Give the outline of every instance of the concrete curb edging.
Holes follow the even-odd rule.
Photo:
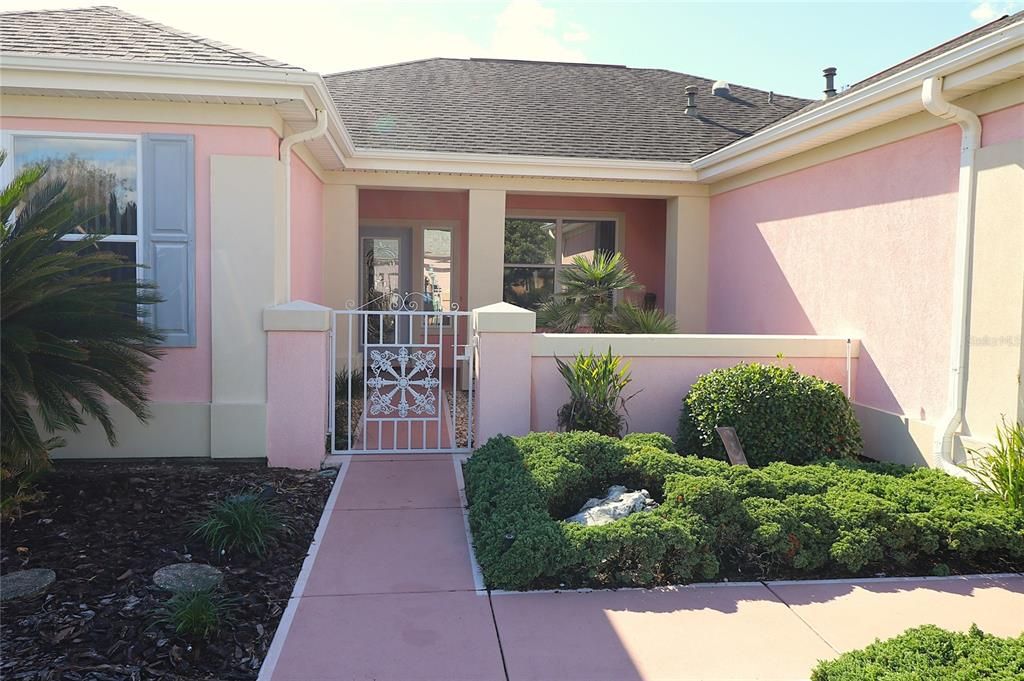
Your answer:
[[[261,665],[257,681],[270,681],[275,670],[315,561],[329,521],[337,502],[342,485],[351,463],[351,456],[342,459],[334,485],[325,505],[312,539],[309,550],[304,560],[286,607],[267,653]]]

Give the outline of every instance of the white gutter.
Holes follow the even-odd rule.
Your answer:
[[[283,138],[280,143],[280,159],[284,166],[284,199],[285,215],[284,219],[286,236],[285,259],[285,302],[291,302],[291,156],[292,147],[296,144],[314,139],[323,136],[327,129],[328,117],[324,109],[315,109],[316,125],[312,128]]]
[[[953,437],[963,421],[967,385],[968,341],[970,317],[971,273],[972,247],[975,216],[976,182],[975,157],[981,143],[982,123],[974,112],[950,103],[943,94],[943,77],[930,77],[923,82],[921,96],[925,110],[940,118],[957,123],[962,128],[962,137],[955,235],[953,301],[948,395],[949,404],[939,424],[934,443],[935,462],[949,472],[962,473],[953,460]]]

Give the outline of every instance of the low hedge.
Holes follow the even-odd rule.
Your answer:
[[[1001,638],[983,633],[974,625],[968,633],[951,632],[932,625],[928,625],[908,630],[899,636],[883,641],[877,641],[863,649],[846,653],[834,660],[821,662],[812,672],[811,681],[1018,681],[1024,678],[1024,635],[1016,638]]]
[[[860,427],[849,402],[838,385],[812,376],[801,374],[789,367],[761,364],[742,364],[732,367],[710,371],[697,379],[684,399],[678,425],[677,450],[685,454],[699,454],[725,460],[725,449],[714,428],[728,425],[736,429],[750,466],[759,467],[775,460],[801,464],[824,458],[849,458],[860,454],[862,447]]]
[[[477,558],[489,587],[511,589],[599,586],[648,586],[721,578],[839,577],[871,574],[933,574],[1018,570],[1024,567],[1024,512],[1009,509],[965,481],[934,470],[847,461],[800,466],[777,462],[760,469],[733,467],[717,460],[674,454],[665,436],[634,434],[620,440],[591,433],[538,433],[519,438],[497,437],[485,444],[465,464],[466,493]],[[583,526],[562,522],[590,497],[601,496],[611,483],[649,491],[660,506],[602,526]]]

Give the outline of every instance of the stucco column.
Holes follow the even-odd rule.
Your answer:
[[[665,289],[664,310],[676,318],[678,333],[705,333],[707,329],[709,223],[709,197],[678,196],[667,199]]]
[[[359,206],[358,187],[351,185],[324,185],[324,206],[324,300],[327,306],[336,309],[346,309],[347,302],[358,300],[359,254]]]
[[[264,309],[263,326],[267,336],[267,404],[266,451],[269,466],[302,469],[317,469],[325,457],[325,436],[327,429],[330,308],[303,301],[294,302]]]
[[[285,264],[284,166],[275,158],[248,156],[211,156],[211,273],[212,387],[210,451],[212,457],[266,457],[267,344],[261,321],[263,308],[283,301],[287,271]]]
[[[495,435],[524,435],[530,431],[531,418],[532,364],[532,335],[536,330],[536,316],[534,312],[503,302],[473,309],[474,326],[477,334],[477,340],[475,442],[478,447]]]
[[[502,301],[504,248],[505,190],[469,190],[468,229],[468,252],[467,273],[468,289],[467,302],[470,309]]]

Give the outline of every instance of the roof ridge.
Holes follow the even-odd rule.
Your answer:
[[[425,58],[415,59],[387,64],[359,68],[355,69],[335,71],[335,72],[320,74],[324,78],[362,72],[385,69],[419,63],[438,61],[469,61],[468,59],[455,57],[427,57]]]
[[[0,10],[0,15],[44,14],[59,12],[67,12],[82,11],[100,9],[108,9],[110,6],[95,5],[97,6],[73,7],[62,8],[40,9],[10,10]]]
[[[105,5],[98,5],[90,7],[76,9],[90,9],[97,10],[153,28],[188,40],[254,61],[264,66],[272,68],[278,68],[282,67],[305,70],[272,58],[229,45],[215,40],[205,38],[123,10],[115,6]],[[48,10],[52,12],[67,10]]]
[[[486,62],[517,63],[551,65],[589,67],[600,67],[622,69],[632,69],[627,65],[598,63],[563,61],[543,60],[508,58],[492,57],[470,57],[467,61]]]

